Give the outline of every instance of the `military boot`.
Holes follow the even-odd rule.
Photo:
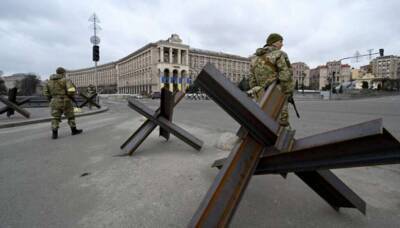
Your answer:
[[[57,139],[58,137],[58,129],[52,129],[52,139]]]
[[[81,134],[83,131],[84,130],[78,129],[75,127],[71,127],[72,136],[73,135]]]

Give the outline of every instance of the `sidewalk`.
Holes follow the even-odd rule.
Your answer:
[[[13,127],[25,125],[38,123],[47,122],[51,121],[50,110],[50,108],[46,107],[44,108],[26,108],[27,111],[31,113],[31,117],[28,119],[22,116],[17,112],[9,118],[7,116],[5,113],[1,115],[0,116],[0,129],[3,128]],[[92,115],[104,112],[108,110],[108,107],[102,107],[101,109],[93,108],[94,109],[90,110],[87,108],[82,108],[82,112],[80,113],[76,113],[75,115],[78,119],[78,117]],[[62,119],[65,119],[64,115]]]

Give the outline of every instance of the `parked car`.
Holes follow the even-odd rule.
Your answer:
[[[161,96],[161,92],[153,92],[151,96],[152,99],[159,99]]]

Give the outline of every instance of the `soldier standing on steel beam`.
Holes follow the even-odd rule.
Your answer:
[[[76,92],[76,88],[74,84],[69,80],[65,78],[66,69],[60,67],[56,69],[56,74],[51,75],[49,82],[44,86],[43,91],[43,95],[47,97],[50,102],[51,111],[51,115],[53,118],[51,122],[52,132],[52,139],[58,139],[58,130],[61,119],[62,113],[68,118],[68,123],[71,128],[72,135],[74,135],[82,133],[82,130],[76,128],[75,118],[73,106],[71,101]]]
[[[290,128],[288,110],[288,100],[293,99],[293,92],[294,88],[293,81],[293,71],[287,54],[280,50],[283,45],[283,37],[275,32],[269,35],[263,48],[258,48],[253,59],[252,58],[251,64],[249,81],[250,89],[248,92],[255,97],[259,103],[266,88],[276,80],[278,83],[278,88],[285,94],[287,98],[282,109],[279,120],[279,125]]]

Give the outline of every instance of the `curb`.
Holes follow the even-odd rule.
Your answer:
[[[0,124],[0,129],[5,128],[7,128],[21,126],[33,124],[47,122],[52,120],[52,117],[44,117],[46,118],[42,118],[31,120],[21,121],[17,122],[13,122],[2,124]],[[98,110],[94,111],[75,115],[76,118],[86,116],[102,113],[107,111],[110,109],[107,107],[105,107]],[[62,119],[66,119],[65,115],[64,117],[63,115]]]

